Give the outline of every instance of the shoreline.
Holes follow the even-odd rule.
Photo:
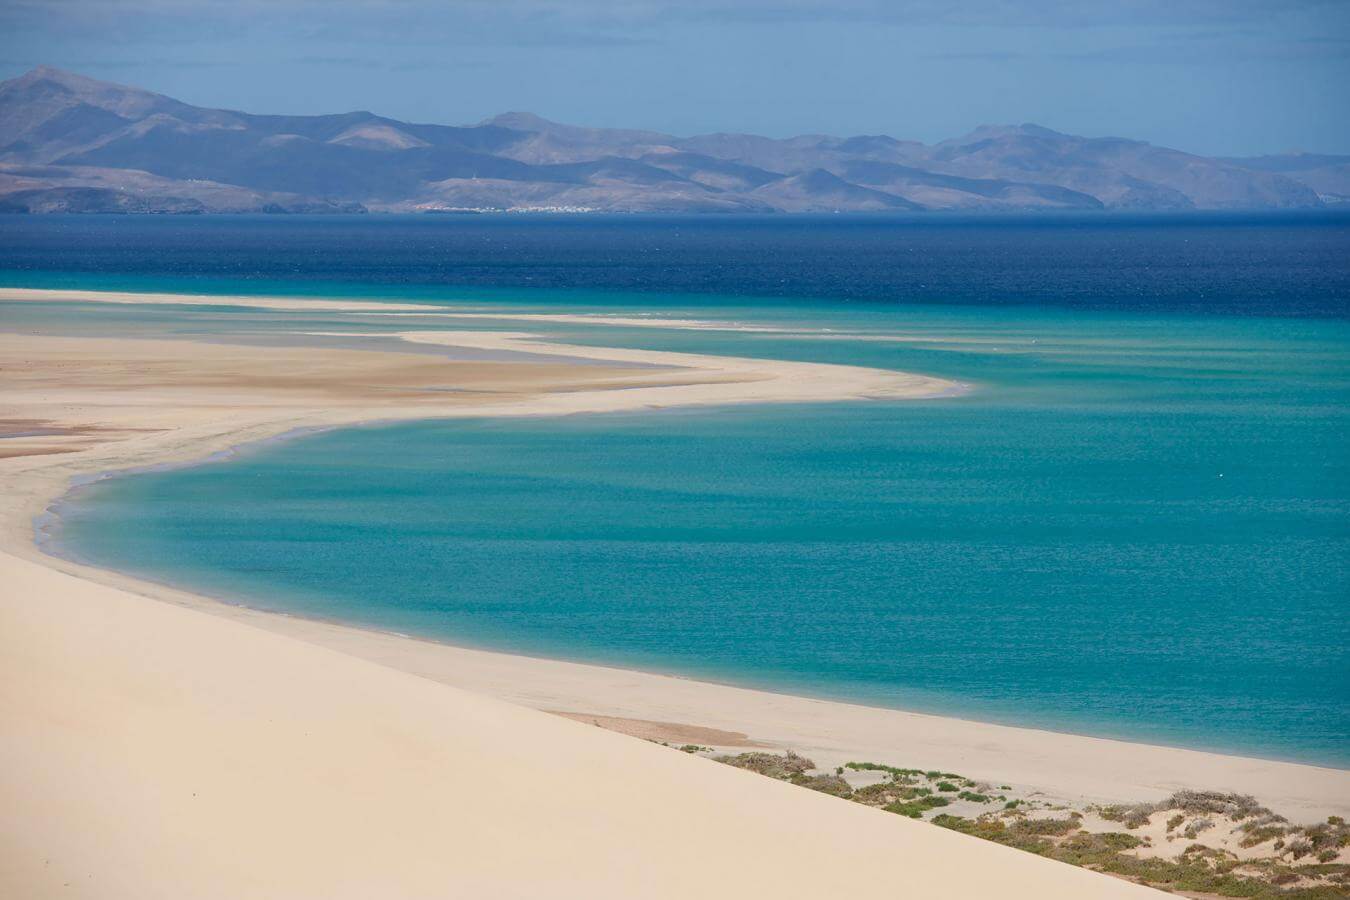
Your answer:
[[[1114,749],[1113,757],[1138,751],[1151,755],[1195,754],[1181,769],[1219,769],[1235,781],[1256,784],[1250,791],[1296,811],[1350,815],[1350,769],[1112,738],[803,695],[676,674],[482,648],[370,627],[260,609],[49,554],[35,538],[37,521],[69,493],[75,479],[103,478],[153,468],[191,466],[299,434],[425,419],[518,416],[533,417],[735,405],[748,402],[807,402],[833,396],[835,401],[896,393],[903,399],[941,398],[970,388],[946,380],[838,365],[733,358],[567,344],[516,332],[437,330],[384,333],[379,336],[422,346],[466,347],[550,356],[575,356],[589,363],[614,362],[651,366],[654,373],[677,371],[677,365],[715,374],[716,380],[654,387],[610,386],[480,406],[442,406],[435,410],[357,411],[347,416],[318,415],[325,421],[304,423],[291,420],[257,423],[217,432],[202,442],[175,442],[127,465],[125,454],[113,454],[109,463],[81,469],[33,500],[27,515],[29,546],[48,565],[92,580],[228,617],[239,617],[313,641],[338,643],[355,655],[378,655],[382,661],[437,680],[476,684],[476,689],[537,708],[595,706],[579,711],[623,718],[664,718],[672,709],[644,709],[630,697],[623,706],[605,698],[612,686],[632,675],[657,681],[651,688],[657,696],[672,683],[705,687],[710,695],[740,692],[804,705],[798,714],[819,716],[821,706],[863,711],[862,718],[895,717],[909,724],[950,723],[962,739],[948,738],[956,755],[987,738],[985,731],[1074,746],[1079,754]],[[538,687],[495,684],[442,657],[492,657],[492,669],[512,667],[512,659],[560,671],[586,672],[570,698],[547,698]],[[1056,766],[1058,779],[1087,786],[1070,791],[1074,796],[1113,801],[1155,799],[1177,786],[1244,790],[1244,784],[1203,784],[1124,778],[1117,792],[1069,766]],[[1346,788],[1337,796],[1272,796],[1272,778],[1250,778],[1251,766],[1308,769],[1340,776]],[[326,309],[367,314],[380,303],[240,297],[246,304],[268,309]],[[833,763],[839,751],[788,728],[786,736],[773,732],[769,742],[812,752]],[[753,711],[740,710],[752,722],[737,723],[719,715],[715,728],[753,732]],[[4,516],[0,550],[15,551],[12,516]],[[898,765],[950,766],[948,759],[897,759],[879,760]],[[23,302],[50,299],[50,294],[25,289],[12,292]],[[407,642],[404,650],[363,645],[362,634],[372,635],[370,643]],[[175,304],[178,295],[152,295],[145,300],[154,304]],[[113,292],[108,303],[135,303],[139,296]],[[1044,791],[1065,790],[1064,785],[1036,784],[1034,777],[1026,782]],[[208,305],[232,298],[191,297],[196,304]],[[718,701],[707,696],[695,709],[717,709]],[[85,302],[99,299],[94,292],[76,292]],[[989,772],[991,779],[1008,780],[1008,772]],[[679,319],[672,327],[700,327]],[[906,751],[902,745],[889,752],[892,757]],[[0,302],[12,293],[0,288]],[[979,775],[983,771],[961,760]]]
[[[1156,742],[971,717],[955,713],[876,704],[840,696],[831,696],[674,671],[506,649],[385,628],[379,625],[264,608],[183,585],[103,566],[58,549],[55,536],[43,527],[60,519],[59,507],[72,502],[74,492],[104,480],[146,472],[188,468],[224,461],[251,450],[306,436],[349,428],[399,424],[405,420],[371,419],[340,425],[299,428],[230,445],[198,458],[111,469],[73,478],[64,492],[54,497],[34,520],[34,547],[57,566],[101,574],[116,582],[137,587],[142,594],[230,618],[232,611],[250,619],[279,620],[269,627],[290,631],[283,623],[304,622],[318,629],[351,632],[428,646],[430,653],[477,654],[500,658],[506,667],[514,660],[604,671],[618,678],[634,675],[797,700],[955,723],[974,728],[1009,729],[1060,738],[1100,741],[1123,746],[1186,752],[1253,762],[1305,767],[1350,776],[1350,767],[1293,758],[1249,754],[1228,750]],[[1328,805],[1318,815],[1350,813],[1350,796],[1343,801]]]
[[[1246,792],[1299,820],[1315,821],[1350,812],[1350,794],[1338,787],[1350,784],[1350,770],[1308,762],[1252,756],[981,720],[750,686],[682,674],[473,646],[360,624],[259,608],[45,553],[58,570],[159,601],[271,631],[439,682],[545,712],[628,721],[656,721],[746,735],[750,746],[797,752],[819,760],[825,769],[861,759],[917,768],[954,768],[987,781],[1008,783],[1058,801],[1107,804],[1160,800],[1180,789]]]
[[[1144,802],[1186,787],[1244,791],[1300,819],[1350,811],[1350,771],[1130,743],[780,694],[640,671],[479,650],[242,607],[52,556],[36,542],[36,520],[82,476],[148,466],[181,465],[299,430],[349,427],[375,421],[580,413],[753,402],[817,402],[882,396],[923,400],[961,387],[941,379],[844,366],[580,347],[575,355],[611,366],[454,361],[382,350],[249,347],[168,339],[22,337],[0,346],[29,364],[0,415],[52,424],[44,434],[6,438],[19,453],[0,458],[0,572],[16,590],[0,602],[0,707],[10,727],[0,742],[0,794],[12,812],[0,820],[0,844],[19,848],[16,884],[84,884],[87,896],[139,895],[147,884],[216,885],[215,897],[257,893],[233,858],[238,853],[306,896],[367,896],[396,876],[411,896],[437,895],[450,883],[499,896],[576,896],[689,895],[715,874],[719,891],[810,896],[843,889],[856,896],[890,896],[894,855],[908,856],[907,885],[935,896],[1153,896],[1137,886],[676,753],[584,723],[588,717],[680,725],[745,737],[750,744],[807,752],[829,767],[852,759],[960,770],[1054,796]],[[575,347],[498,332],[438,332],[430,342],[566,355]],[[428,372],[488,386],[486,395],[428,393]],[[503,758],[543,779],[550,791],[504,778]],[[530,847],[532,871],[492,836],[501,832]],[[145,824],[147,835],[123,826],[128,814]],[[85,884],[93,870],[120,885]]]
[[[123,578],[140,586],[143,594],[165,602],[177,602],[174,597],[183,597],[182,605],[220,616],[282,620],[264,627],[289,632],[288,622],[303,623],[299,630],[316,629],[353,632],[381,639],[427,645],[429,654],[480,655],[501,658],[504,667],[516,661],[600,670],[615,680],[632,676],[692,683],[706,688],[742,691],[785,700],[845,707],[868,713],[896,713],[908,718],[948,722],[975,729],[1007,729],[1057,739],[1074,739],[1104,742],[1126,748],[1142,748],[1190,753],[1241,761],[1303,767],[1335,774],[1350,772],[1350,767],[1303,759],[1244,753],[1235,750],[1158,742],[968,716],[957,713],[887,705],[806,690],[745,682],[703,674],[687,674],[679,671],[501,648],[386,628],[376,624],[263,608],[241,600],[233,600],[198,589],[102,566],[44,548],[43,552],[62,563]],[[1317,808],[1316,816],[1350,811],[1350,801],[1335,800]],[[1124,801],[1124,795],[1101,798]],[[698,728],[698,723],[672,723]],[[798,750],[797,744],[777,748]],[[755,743],[747,746],[765,747],[773,745]],[[595,714],[600,718],[625,718]],[[588,714],[568,712],[564,714],[583,716]]]

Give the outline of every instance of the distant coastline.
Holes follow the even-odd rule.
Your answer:
[[[592,128],[556,123],[528,113],[507,113],[470,126],[414,124],[359,111],[340,115],[276,117],[192,106],[162,95],[41,66],[0,84],[0,212],[189,214],[196,213],[522,212],[541,213],[640,212],[738,213],[1136,211],[1314,209],[1350,204],[1350,156],[1299,154],[1245,158],[1206,157],[1123,138],[1073,136],[1032,124],[983,126],[967,135],[930,145],[883,135],[770,137],[721,132],[685,137],[646,131]]]

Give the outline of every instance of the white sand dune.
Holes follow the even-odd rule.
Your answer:
[[[8,595],[0,610],[4,655],[0,710],[5,725],[0,747],[0,891],[7,897],[171,898],[652,897],[1143,897],[1152,891],[693,757],[656,745],[488,698],[255,628],[95,584],[4,554],[0,560]]]

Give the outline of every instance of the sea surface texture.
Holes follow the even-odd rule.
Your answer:
[[[275,341],[278,330],[396,330],[435,327],[529,330],[560,341],[858,364],[937,374],[972,384],[970,394],[940,400],[719,408],[553,418],[441,421],[347,429],[271,444],[198,466],[109,478],[78,490],[61,508],[51,546],[79,558],[264,608],[363,624],[469,645],[663,671],[793,692],[1053,729],[1344,766],[1350,763],[1350,235],[1345,218],[1202,218],[1151,220],[514,220],[0,220],[0,284],[375,297],[473,305],[478,311],[636,313],[723,322],[720,331],[486,320],[450,325],[413,319],[54,303],[5,313],[17,322],[75,333],[162,333],[233,340]]]

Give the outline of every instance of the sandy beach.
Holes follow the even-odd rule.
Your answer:
[[[1340,770],[1098,739],[795,697],[648,673],[488,652],[253,610],[47,555],[35,543],[35,524],[74,481],[121,469],[190,461],[292,431],[388,420],[476,415],[555,415],[690,405],[935,397],[966,389],[945,379],[859,367],[563,345],[523,332],[420,329],[381,334],[368,350],[313,344],[329,335],[296,332],[296,344],[282,347],[185,340],[0,333],[0,582],[0,806],[0,893],[17,897],[831,896],[1064,897],[1156,896],[1142,887],[679,753],[652,741],[796,750],[829,767],[860,758],[901,766],[944,768],[1065,800],[1109,803],[1158,799],[1184,787],[1248,793],[1297,820],[1350,814],[1350,773]],[[226,298],[0,290],[0,305],[55,300],[207,306]],[[418,313],[416,305],[239,297],[234,302],[276,312]]]

